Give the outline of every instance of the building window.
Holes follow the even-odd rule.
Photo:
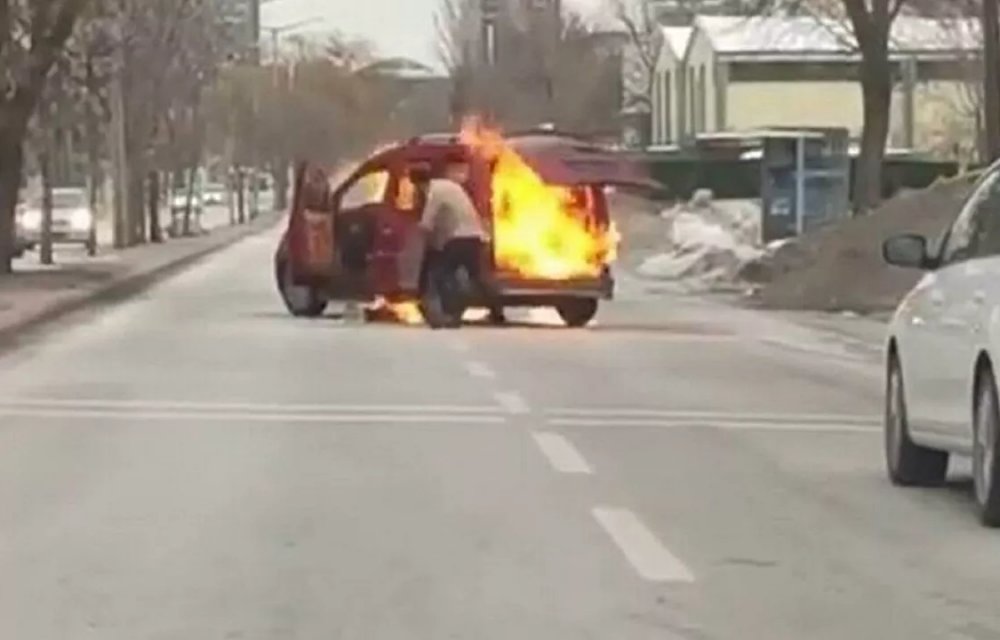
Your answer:
[[[664,142],[669,143],[673,142],[673,126],[672,122],[673,118],[672,99],[672,76],[671,71],[667,70],[663,73],[661,101],[662,103],[662,118],[661,127],[663,134]]]
[[[654,74],[652,80],[652,88],[650,98],[651,139],[653,145],[661,143],[660,118],[659,116],[661,108],[660,99],[661,94],[660,85],[660,78],[659,74]]]
[[[687,118],[689,133],[693,135],[698,133],[698,129],[696,120],[697,108],[697,94],[695,81],[696,77],[695,70],[692,66],[688,71],[687,93],[688,99],[688,118]]]
[[[708,101],[707,88],[705,66],[700,66],[698,72],[698,86],[697,90],[698,98],[698,112],[697,116],[698,122],[698,132],[704,132],[707,128],[707,99]]]

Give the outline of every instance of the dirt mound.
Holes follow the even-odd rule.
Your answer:
[[[745,265],[740,275],[744,280],[760,285],[751,298],[761,305],[770,308],[834,311],[849,310],[866,313],[891,310],[921,276],[917,271],[898,269],[884,264],[881,255],[881,244],[888,236],[908,232],[920,233],[932,239],[934,244],[957,214],[976,177],[969,175],[937,184],[925,190],[904,193],[887,202],[869,216],[852,219],[841,224],[782,244],[760,259]]]

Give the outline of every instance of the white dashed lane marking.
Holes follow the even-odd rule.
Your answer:
[[[539,448],[546,457],[553,468],[560,473],[575,474],[593,474],[592,469],[583,456],[569,440],[560,434],[549,432],[533,432],[532,436]]]
[[[496,379],[496,373],[487,365],[478,361],[468,361],[465,366],[467,371],[471,376],[484,379]]]
[[[592,511],[592,515],[615,543],[638,574],[646,581],[692,583],[695,579],[689,568],[663,545],[660,541],[633,512],[627,509],[610,507],[594,507]]]
[[[522,396],[516,392],[495,392],[494,397],[499,405],[508,413],[512,415],[524,415],[530,413],[530,408]]]

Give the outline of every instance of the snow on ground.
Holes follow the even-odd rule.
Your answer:
[[[764,250],[760,245],[760,208],[756,201],[744,200],[714,201],[708,192],[699,192],[691,201],[663,211],[661,215],[670,222],[666,235],[663,239],[663,250],[645,259],[638,268],[639,275],[647,278],[671,282],[684,291],[700,291],[737,288],[739,284],[738,272],[744,264],[761,256]]]

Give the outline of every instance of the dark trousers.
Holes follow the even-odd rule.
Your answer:
[[[445,246],[433,253],[430,260],[431,270],[427,277],[434,279],[435,287],[442,299],[442,304],[451,312],[459,314],[477,299],[487,299],[491,297],[483,277],[483,267],[488,246],[480,238],[454,238],[447,242]]]
[[[473,284],[478,286],[482,281],[482,267],[485,244],[481,239],[471,238],[455,238],[447,242],[438,254],[439,265],[442,272],[453,277],[460,269],[464,268]]]

